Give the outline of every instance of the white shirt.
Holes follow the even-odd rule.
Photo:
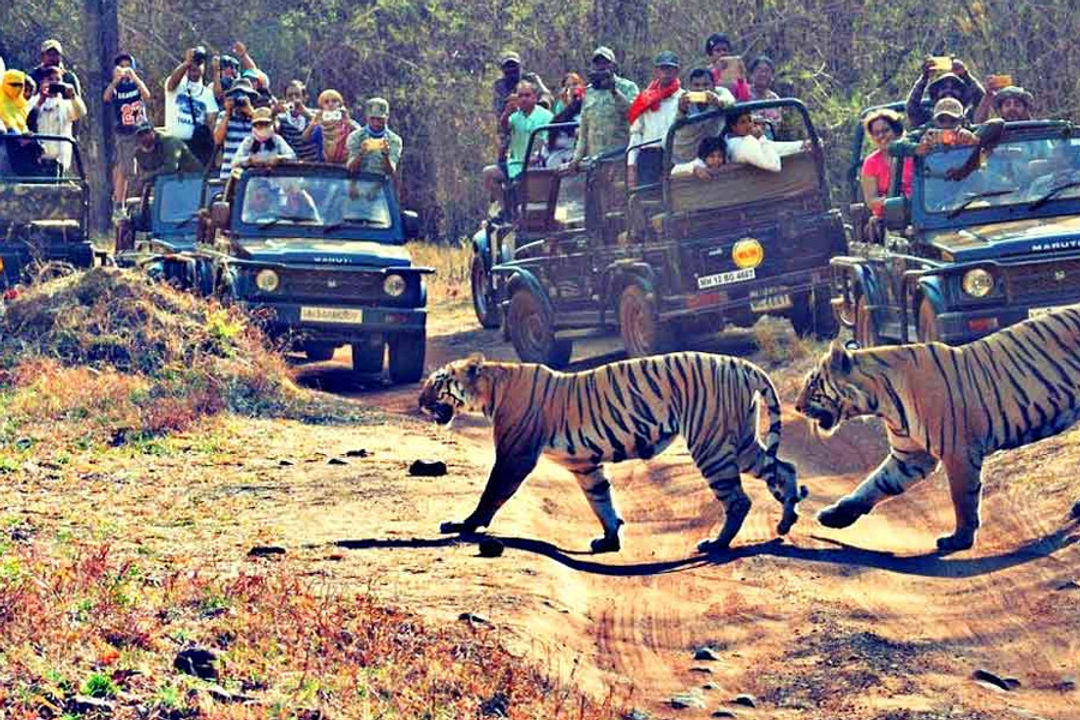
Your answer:
[[[804,141],[774,141],[764,137],[758,138],[751,135],[745,136],[729,136],[726,140],[728,162],[735,163],[749,164],[771,172],[781,172],[781,158],[787,156],[798,153],[803,149]]]
[[[47,98],[39,107],[38,114],[38,130],[39,134],[55,135],[71,137],[73,124],[71,119],[72,107],[72,102],[65,98],[57,96]],[[41,141],[43,152],[42,157],[53,160],[58,161],[65,171],[69,168],[72,156],[72,147],[70,143],[55,141]]]
[[[680,89],[660,102],[659,107],[656,111],[648,109],[639,116],[630,127],[629,146],[633,146],[656,140],[661,141],[652,146],[662,150],[668,131],[677,119],[679,99],[686,90]],[[629,151],[627,161],[628,165],[637,165],[638,148]]]
[[[231,167],[241,167],[247,165],[251,159],[268,160],[275,158],[282,159],[295,159],[295,153],[282,136],[275,134],[267,142],[263,143],[259,151],[252,152],[256,139],[253,134],[249,134],[241,143],[232,157]],[[273,148],[269,147],[272,142]]]
[[[696,158],[690,161],[673,165],[670,173],[670,177],[686,177],[693,176],[695,169],[708,167],[702,158]]]
[[[211,87],[198,82],[192,82],[185,73],[173,91],[165,90],[165,126],[167,134],[186,140],[191,140],[194,130],[195,124],[205,124],[207,115],[216,114],[219,109]],[[195,115],[194,123],[192,119],[192,108]],[[191,101],[190,106],[188,96],[189,90]]]

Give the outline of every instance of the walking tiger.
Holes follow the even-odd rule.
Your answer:
[[[592,541],[592,552],[619,551],[621,520],[615,508],[603,463],[637,458],[648,459],[663,451],[678,434],[686,440],[692,457],[725,510],[725,522],[716,540],[699,543],[700,550],[726,548],[739,530],[752,504],[740,484],[740,471],[763,479],[784,509],[777,531],[784,535],[797,520],[796,505],[807,491],[796,487],[795,466],[777,458],[781,428],[779,400],[768,376],[753,364],[737,358],[690,352],[627,360],[580,373],[562,373],[540,365],[488,362],[480,354],[450,363],[434,372],[426,381],[419,396],[419,406],[442,424],[449,423],[457,411],[480,412],[493,420],[497,458],[476,509],[464,521],[443,523],[442,532],[470,532],[490,524],[495,513],[514,494],[543,453],[572,472],[602,526],[603,536]],[[769,416],[770,426],[764,444],[758,441],[755,395]]]
[[[971,548],[980,522],[981,468],[986,454],[1017,447],[1057,434],[1080,419],[1080,307],[1074,306],[1020,323],[959,348],[935,342],[849,351],[836,343],[806,378],[795,408],[828,434],[846,419],[863,416],[879,416],[886,426],[890,450],[888,457],[855,490],[818,514],[821,524],[837,528],[849,526],[881,501],[900,494],[932,472],[941,461],[947,474],[956,517],[955,533],[937,540],[938,549],[948,552]]]

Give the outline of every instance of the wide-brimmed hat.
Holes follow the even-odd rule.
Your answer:
[[[996,109],[999,109],[1005,100],[1009,98],[1020,100],[1026,107],[1030,109],[1034,102],[1032,93],[1019,86],[1008,86],[998,91],[994,97],[993,102]]]
[[[939,117],[948,117],[959,120],[963,118],[964,114],[964,109],[962,104],[954,98],[947,97],[941,99],[934,105],[933,112],[933,116],[936,120]]]
[[[929,85],[927,89],[929,94],[933,96],[947,84],[951,83],[957,85],[961,90],[964,86],[963,80],[958,76],[951,72],[946,72],[933,80]]]
[[[253,97],[259,95],[253,86],[249,79],[241,77],[233,81],[229,88],[225,93],[226,96],[235,96],[243,94]]]
[[[251,121],[252,125],[267,123],[273,123],[273,117],[270,107],[259,107],[254,110],[252,114]]]

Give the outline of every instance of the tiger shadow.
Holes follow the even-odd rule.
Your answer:
[[[736,546],[727,550],[696,554],[685,558],[638,563],[616,564],[597,561],[589,551],[568,550],[543,540],[511,536],[497,536],[506,548],[544,556],[572,570],[605,576],[626,577],[656,575],[727,564],[742,559],[762,556],[867,569],[879,569],[899,574],[926,577],[964,579],[994,573],[1050,556],[1080,541],[1080,523],[1073,521],[1055,531],[1030,541],[1010,551],[981,557],[951,558],[937,551],[915,556],[898,556],[890,552],[862,548],[831,539],[812,535],[811,538],[835,546],[824,548],[799,547],[778,538],[763,542]],[[480,533],[472,535],[457,535],[434,538],[408,538],[343,540],[332,543],[337,547],[351,550],[450,547],[477,542],[488,535]]]

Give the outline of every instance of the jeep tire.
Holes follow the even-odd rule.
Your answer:
[[[381,341],[376,345],[369,340],[351,344],[352,364],[353,372],[357,374],[374,374],[381,373],[383,368],[384,352],[385,345]]]
[[[840,329],[832,308],[830,295],[824,289],[820,289],[795,298],[795,307],[791,310],[789,315],[793,328],[798,336],[804,338],[811,337],[817,340],[828,340],[836,337]]]
[[[470,276],[472,302],[476,316],[482,327],[489,329],[498,328],[500,324],[500,315],[492,276],[485,266],[483,258],[475,254],[472,261]]]
[[[507,314],[506,321],[511,341],[521,361],[529,363],[540,363],[556,369],[564,368],[569,362],[572,352],[572,341],[555,338],[553,324],[538,298],[529,289],[519,289],[512,296]]]
[[[405,333],[389,336],[388,367],[389,375],[392,382],[397,384],[416,383],[423,377],[426,346],[426,338],[424,333]]]
[[[626,352],[632,357],[641,357],[659,354],[669,351],[674,346],[670,325],[661,322],[654,297],[638,285],[632,283],[621,292],[618,308],[620,332]]]

